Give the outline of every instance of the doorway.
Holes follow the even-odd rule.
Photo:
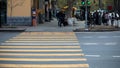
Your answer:
[[[7,15],[6,17],[7,13],[7,0],[0,0],[0,26],[1,28],[3,24],[4,25],[8,22],[6,21],[7,19]]]

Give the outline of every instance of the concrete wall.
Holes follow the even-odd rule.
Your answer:
[[[31,25],[31,0],[7,0],[7,24],[12,25]]]

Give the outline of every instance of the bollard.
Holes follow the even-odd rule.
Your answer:
[[[32,19],[32,26],[37,26],[36,19]]]

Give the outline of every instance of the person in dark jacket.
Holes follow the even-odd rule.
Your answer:
[[[65,16],[64,12],[62,11],[61,11],[57,13],[56,16],[58,20],[58,26],[60,26],[61,28],[62,25],[65,26],[64,24]]]

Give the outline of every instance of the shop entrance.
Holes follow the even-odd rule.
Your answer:
[[[1,28],[3,24],[4,26],[7,22],[7,16],[6,18],[7,12],[7,0],[0,0],[0,26]]]

